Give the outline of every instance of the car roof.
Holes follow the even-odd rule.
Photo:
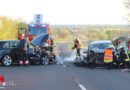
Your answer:
[[[96,41],[90,43],[92,44],[100,44],[109,43],[113,43],[109,40],[104,40],[100,41]]]

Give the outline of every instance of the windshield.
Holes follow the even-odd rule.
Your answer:
[[[47,33],[47,28],[45,27],[38,28],[34,27],[30,27],[29,30],[30,34],[33,35],[38,35],[43,33]]]
[[[103,50],[107,49],[109,45],[112,45],[112,43],[104,43],[100,44],[95,44],[91,45],[90,49],[92,50],[93,49],[103,49]]]
[[[19,30],[19,34],[25,34],[25,28],[20,28]]]

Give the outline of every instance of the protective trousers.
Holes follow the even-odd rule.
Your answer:
[[[24,60],[28,60],[28,55],[27,51],[26,51],[23,49],[19,49],[19,60],[26,61]]]
[[[53,52],[53,46],[50,46],[50,51]]]
[[[80,48],[77,49],[76,58],[81,58],[80,49]]]

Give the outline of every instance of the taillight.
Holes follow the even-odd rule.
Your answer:
[[[21,61],[20,59],[19,64],[22,65],[23,63],[22,59]]]
[[[25,65],[28,65],[29,64],[29,60],[26,60],[25,63]]]

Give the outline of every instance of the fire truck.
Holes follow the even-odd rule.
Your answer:
[[[29,39],[29,41],[32,41],[34,37],[36,37],[38,35],[43,33],[48,34],[50,35],[51,31],[50,33],[50,28],[49,24],[29,24],[28,27],[28,31],[27,29],[26,35],[28,35]]]
[[[43,24],[42,21],[42,15],[40,14],[36,14],[34,17],[34,23],[32,24],[27,24],[29,25],[25,28],[19,28],[18,31],[18,39],[22,39],[25,38],[26,35],[28,35],[29,39],[29,41],[32,41],[34,37],[36,37],[38,35],[43,33],[51,35],[49,34],[51,34],[50,25],[48,24]]]

